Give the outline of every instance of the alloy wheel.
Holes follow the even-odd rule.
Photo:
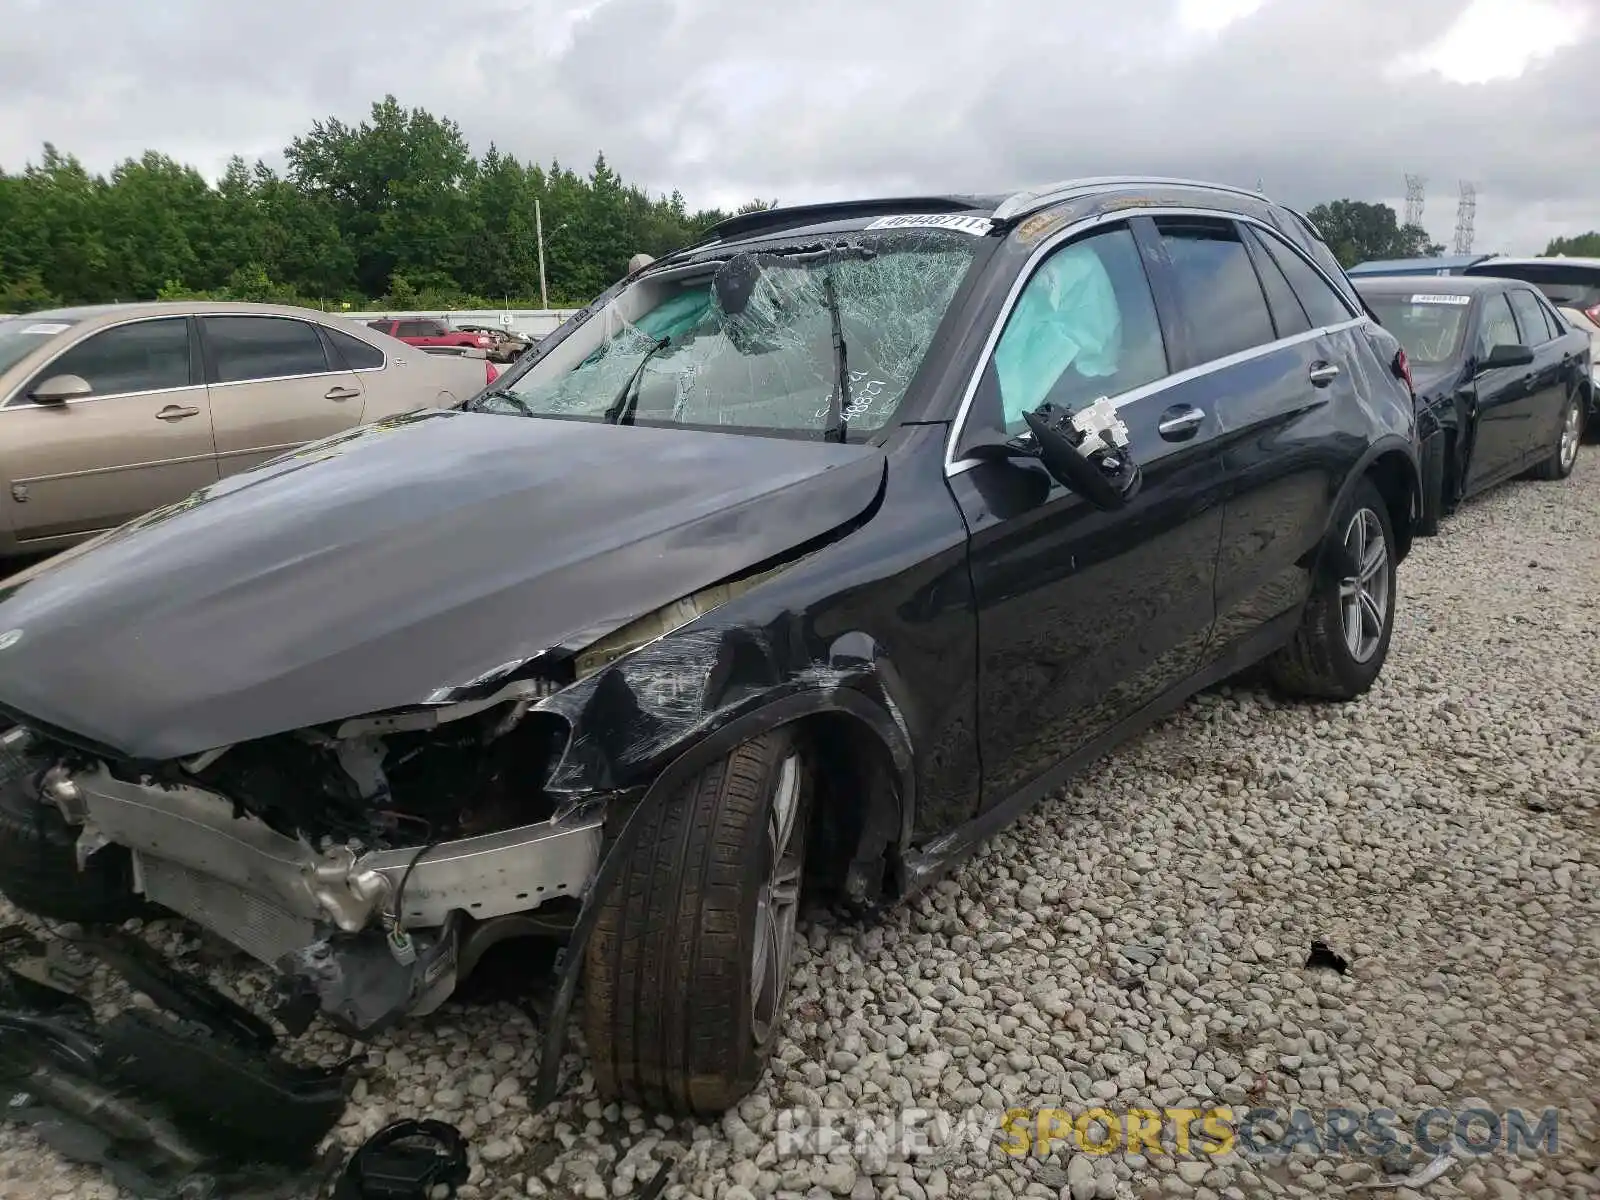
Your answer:
[[[1569,405],[1566,413],[1559,444],[1559,461],[1563,472],[1570,470],[1575,460],[1582,433],[1581,413],[1579,404],[1575,401]]]
[[[791,754],[781,763],[767,824],[768,875],[762,884],[757,897],[751,979],[752,1033],[758,1046],[765,1043],[781,1013],[789,979],[800,893],[804,846],[796,843],[795,834],[801,798],[801,765],[798,754]]]
[[[1344,543],[1349,562],[1355,565],[1355,573],[1344,578],[1339,587],[1341,617],[1346,646],[1356,663],[1365,663],[1371,659],[1381,645],[1388,613],[1391,584],[1387,546],[1380,517],[1369,508],[1361,508],[1352,518],[1345,532]]]

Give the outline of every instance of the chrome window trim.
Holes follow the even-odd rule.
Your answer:
[[[1042,241],[1030,255],[1007,294],[1001,310],[992,325],[951,424],[944,451],[945,477],[953,477],[978,465],[983,460],[954,457],[976,393],[1000,337],[1020,295],[1045,257],[1064,243],[1100,226],[1124,223],[1137,216],[1159,217],[1186,216],[1237,221],[1271,233],[1309,264],[1343,298],[1343,290],[1334,285],[1325,272],[1263,222],[1242,214],[1188,207],[1160,207],[1106,213],[1071,224]],[[1150,383],[1110,397],[1117,409],[1174,385],[1192,380],[1301,342],[1371,323],[1364,313],[1340,323],[1318,327],[1165,375]]]
[[[0,406],[0,412],[62,407],[66,405],[89,403],[105,400],[172,393],[206,387],[204,381],[173,387],[103,394],[65,401],[62,405],[41,405],[24,397],[21,390],[30,380],[55,363],[66,354],[101,333],[134,324],[156,321],[187,321],[191,313],[164,313],[137,315],[80,330],[80,335],[60,349],[12,390]],[[186,330],[187,337],[193,335]],[[15,403],[21,399],[26,403]]]

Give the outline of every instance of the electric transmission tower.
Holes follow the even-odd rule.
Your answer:
[[[1406,184],[1406,194],[1404,223],[1409,226],[1421,227],[1426,185],[1426,178],[1420,175],[1407,174],[1405,178]]]
[[[1474,237],[1474,226],[1476,203],[1476,194],[1475,185],[1468,181],[1461,181],[1460,188],[1457,218],[1454,237],[1454,252],[1459,255],[1471,254]]]

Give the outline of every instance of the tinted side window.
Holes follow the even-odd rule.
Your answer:
[[[1263,236],[1262,239],[1302,303],[1314,327],[1320,328],[1348,321],[1354,315],[1337,291],[1303,258],[1286,244],[1271,236]]]
[[[1567,332],[1567,321],[1546,302],[1541,302],[1541,309],[1544,316],[1547,328],[1552,339],[1562,336]]]
[[[400,337],[411,337],[428,336],[428,332],[424,322],[417,321],[401,321],[396,323],[393,336]]]
[[[385,357],[382,351],[359,338],[339,330],[324,327],[327,335],[346,365],[353,370],[379,368],[384,365]]]
[[[203,317],[207,344],[209,348],[216,382],[224,383],[322,373],[329,369],[320,337],[309,323],[287,318],[247,316]]]
[[[1511,310],[1504,293],[1496,293],[1486,299],[1477,346],[1478,358],[1484,357],[1498,345],[1517,345],[1519,336]]]
[[[1523,290],[1517,290],[1509,293],[1511,305],[1516,317],[1523,344],[1530,346],[1538,346],[1549,340],[1549,334],[1540,305],[1531,293]]]
[[[1245,247],[1231,223],[1177,224],[1159,223],[1161,238],[1173,267],[1176,287],[1201,361],[1209,361],[1274,341],[1276,336],[1260,284]]]
[[[87,380],[96,396],[188,386],[191,382],[188,324],[184,318],[165,318],[121,325],[92,335],[47,365],[29,388],[54,375],[75,374]]]
[[[1245,235],[1255,246],[1252,255],[1262,285],[1266,293],[1270,310],[1279,338],[1309,331],[1313,326],[1283,273],[1274,260],[1266,251],[1264,240],[1255,230],[1246,228]]]
[[[394,323],[387,320],[377,320],[366,323],[368,328],[381,332],[388,333]]]
[[[1010,314],[993,356],[1006,426],[1011,433],[1023,428],[1022,414],[1048,400],[1074,407],[1150,383],[1167,373],[1167,358],[1151,291],[1136,241],[1126,227],[1096,233],[1053,252],[1030,278]]]

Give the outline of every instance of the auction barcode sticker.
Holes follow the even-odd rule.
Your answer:
[[[1410,302],[1414,304],[1441,304],[1465,306],[1470,304],[1470,297],[1465,295],[1429,294],[1417,294],[1410,297]]]
[[[989,232],[993,224],[990,218],[970,216],[930,214],[909,214],[883,217],[871,221],[864,229],[877,230],[901,228],[933,228],[954,230],[982,237]]]

